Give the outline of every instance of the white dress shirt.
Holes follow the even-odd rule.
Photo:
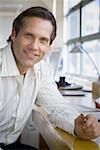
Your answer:
[[[0,50],[0,143],[10,144],[11,143],[15,142],[21,133],[27,120],[30,115],[34,105],[35,100],[38,105],[42,105],[48,112],[49,114],[49,118],[54,124],[55,125],[73,134],[74,126],[74,119],[78,116],[78,112],[75,111],[70,105],[66,103],[60,93],[57,89],[57,87],[50,74],[49,68],[45,61],[43,60],[42,60],[34,66],[34,68],[29,69],[25,76],[25,77],[21,75],[20,74],[15,61],[11,48],[11,44],[9,43],[6,47]],[[37,102],[36,100],[37,97]]]

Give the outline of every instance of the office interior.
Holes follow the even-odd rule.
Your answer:
[[[100,39],[100,0],[27,0],[0,0],[0,48],[6,45],[7,43],[6,41],[11,32],[12,24],[14,18],[22,11],[31,6],[43,6],[47,8],[52,11],[57,21],[57,36],[51,47],[50,54],[48,54],[49,58],[49,61],[51,65],[53,77],[54,77],[55,81],[59,82],[59,78],[64,76],[66,80],[66,82],[75,83],[81,84],[84,83],[83,87],[84,87],[85,90],[91,90],[92,86],[92,82],[98,79],[99,78],[100,66],[100,58],[99,60],[100,54],[99,50],[100,48],[100,43],[99,45]],[[84,51],[84,50],[81,52],[71,53],[71,51],[74,47],[79,45],[83,45],[82,46],[87,52],[91,58],[92,63],[90,59]],[[48,62],[48,57],[47,60]]]
[[[0,48],[5,46],[7,43],[7,39],[11,32],[12,27],[12,23],[14,19],[19,13],[28,8],[34,6],[42,6],[50,10],[54,15],[57,21],[57,36],[55,40],[51,46],[50,50],[46,58],[43,58],[50,64],[51,68],[51,72],[54,79],[58,84],[59,82],[61,77],[64,77],[65,82],[70,84],[68,85],[73,85],[72,88],[76,86],[76,88],[81,88],[82,86],[82,90],[86,92],[92,92],[92,96],[96,97],[97,99],[100,95],[100,59],[100,27],[100,0],[0,0]],[[28,142],[32,145],[35,145],[37,148],[39,143],[38,138],[39,138],[38,129],[34,130],[33,122],[30,121],[30,123],[26,130],[30,130],[31,129],[31,133],[23,133],[23,140],[24,142]],[[74,51],[75,47],[79,47],[81,46],[82,47],[81,51]],[[32,132],[34,132],[34,134],[35,138],[34,139],[33,134]],[[63,85],[64,88],[67,85]],[[28,138],[24,138],[26,137],[26,134]]]

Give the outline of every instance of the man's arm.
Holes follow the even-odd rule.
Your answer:
[[[36,104],[42,106],[49,114],[49,119],[55,126],[60,128],[72,134],[74,134],[74,128],[78,136],[84,139],[85,138],[91,139],[91,137],[85,137],[85,133],[83,129],[83,124],[81,116],[79,116],[80,114],[75,107],[75,106],[72,105],[67,103],[62,96],[57,88],[57,87],[53,79],[50,75],[50,73],[49,69],[45,63],[44,62],[43,67],[43,69],[41,64],[41,69],[40,82],[41,82],[37,97]]]

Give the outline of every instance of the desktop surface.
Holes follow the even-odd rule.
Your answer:
[[[71,146],[73,150],[100,150],[100,143],[98,140],[96,144],[96,139],[95,141],[91,140],[83,140],[79,138],[69,134],[62,130],[58,128],[55,129],[61,137],[65,140],[67,145],[71,148]]]

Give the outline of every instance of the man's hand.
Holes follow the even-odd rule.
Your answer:
[[[98,120],[92,115],[90,114],[85,117],[86,119],[85,123],[81,115],[76,118],[75,121],[75,132],[77,135],[79,137],[83,139],[93,139],[100,136],[100,122],[98,122]]]

